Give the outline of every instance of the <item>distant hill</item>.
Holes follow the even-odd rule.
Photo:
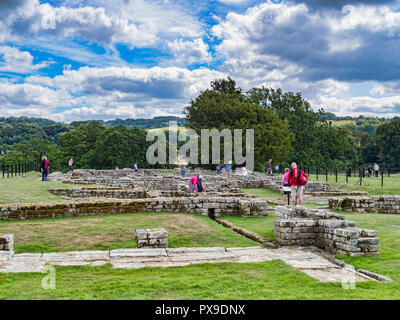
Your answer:
[[[170,116],[159,116],[152,119],[142,119],[144,118],[136,119],[118,119],[106,121],[99,121],[108,127],[112,127],[118,125],[122,125],[128,127],[136,127],[142,129],[154,129],[159,128],[168,127],[171,120],[177,122],[177,127],[181,127],[185,126],[186,122],[185,118]]]
[[[393,120],[393,118],[388,118],[370,117],[360,116],[356,117],[346,116],[341,117],[336,115],[332,113],[327,112],[320,115],[320,119],[324,119],[327,121],[331,121],[333,125],[347,128],[353,131],[359,131],[368,133],[372,133],[378,126],[385,122]]]

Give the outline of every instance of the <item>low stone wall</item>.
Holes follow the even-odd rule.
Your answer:
[[[213,216],[237,215],[258,216],[267,214],[267,206],[265,200],[253,199],[245,199],[225,197],[182,197],[180,198],[152,198],[125,200],[108,200],[96,199],[96,201],[82,201],[68,202],[57,204],[35,204],[13,205],[0,205],[0,219],[13,220],[20,220],[40,218],[48,218],[99,215],[121,213],[150,212],[173,212],[194,213],[206,215],[211,211]]]
[[[374,196],[372,197],[349,197],[338,199],[329,199],[328,203],[330,208],[353,212],[375,212],[387,214],[400,214],[400,196]]]
[[[49,191],[52,193],[62,197],[75,198],[94,198],[98,197],[102,198],[125,199],[129,199],[146,198],[147,194],[146,190],[142,189],[115,188],[72,188],[68,189],[50,189]]]
[[[49,189],[50,192],[64,198],[98,198],[121,199],[159,198],[160,197],[189,197],[198,196],[198,194],[190,194],[189,192],[178,190],[157,190],[151,191],[144,189],[123,188],[115,187],[102,188],[77,188],[55,189]],[[215,192],[217,191],[206,192],[205,196],[228,197],[256,198],[257,196],[247,194],[236,188],[231,188],[225,192]]]
[[[276,241],[281,245],[315,246],[335,254],[343,254],[348,253],[352,255],[360,255],[372,253],[378,253],[380,249],[376,231],[357,228],[355,223],[350,221],[345,220],[344,216],[324,210],[318,209],[311,209],[303,207],[283,207],[279,206],[275,208],[278,216],[274,222],[274,233],[276,237]]]
[[[14,245],[14,235],[12,234],[4,234],[0,235],[0,260],[8,259],[13,257],[14,253],[13,247]]]

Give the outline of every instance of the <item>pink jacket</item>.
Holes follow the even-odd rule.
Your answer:
[[[195,176],[191,178],[190,177],[189,181],[191,184],[196,185],[197,183],[197,176]]]

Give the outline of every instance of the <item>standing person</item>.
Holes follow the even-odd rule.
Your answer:
[[[378,177],[379,173],[379,166],[376,162],[374,165],[375,177]]]
[[[181,164],[180,168],[181,176],[184,177],[186,176],[186,172],[187,170],[184,164]]]
[[[189,191],[190,193],[194,193],[196,189],[197,185],[197,181],[199,177],[200,176],[194,176],[189,179]]]
[[[242,168],[243,180],[247,182],[248,181],[248,177],[249,171],[245,166],[243,167]]]
[[[73,170],[73,160],[74,159],[70,158],[68,164],[69,172],[72,172]]]
[[[137,173],[138,172],[138,168],[137,163],[134,163],[134,172]]]
[[[231,176],[232,174],[232,161],[229,161],[227,165],[225,165],[225,173],[227,176]]]
[[[285,172],[282,178],[282,183],[284,187],[288,187],[289,186],[289,182],[290,170],[289,168],[285,168]],[[287,203],[287,199],[288,195],[287,194],[289,193],[284,192],[284,195],[283,200],[285,204]]]
[[[368,175],[368,177],[371,177],[372,175],[372,168],[370,164],[367,169]]]
[[[269,159],[267,163],[267,167],[266,165],[267,168],[266,175],[272,175],[272,159]]]
[[[300,178],[302,174],[306,176],[308,178],[306,174],[298,168],[296,163],[294,161],[292,164],[292,169],[290,172],[288,181],[291,188],[292,205],[295,206],[296,204],[296,196],[298,199],[297,203],[301,206],[303,202],[303,191],[304,187],[300,184]]]
[[[277,164],[274,168],[275,170],[275,174],[279,174],[279,167]]]
[[[47,181],[49,171],[50,165],[49,167],[49,162],[46,156],[43,156],[41,162],[40,168],[42,175],[42,181]]]
[[[221,164],[219,164],[216,168],[217,175],[220,175],[221,171],[223,167],[223,166],[222,162]]]
[[[204,191],[205,193],[205,189],[203,185],[203,178],[200,174],[200,176],[198,176],[197,183],[197,191],[201,197],[203,194]]]

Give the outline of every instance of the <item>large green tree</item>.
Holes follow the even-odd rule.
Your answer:
[[[389,169],[396,170],[400,170],[400,119],[397,119],[390,122],[380,125],[376,130],[374,136],[376,149],[378,153],[379,157],[379,161],[381,162],[381,167],[385,167]]]
[[[202,129],[231,129],[229,130],[239,129],[243,129],[243,141],[245,141],[245,129],[254,129],[254,141],[255,169],[260,170],[264,170],[266,161],[271,157],[277,162],[281,161],[286,158],[291,149],[294,136],[289,130],[287,121],[279,119],[279,116],[273,111],[256,104],[247,101],[240,88],[237,88],[234,80],[230,78],[214,80],[211,84],[211,88],[204,91],[183,110],[186,116],[187,126],[195,130],[200,135]]]

